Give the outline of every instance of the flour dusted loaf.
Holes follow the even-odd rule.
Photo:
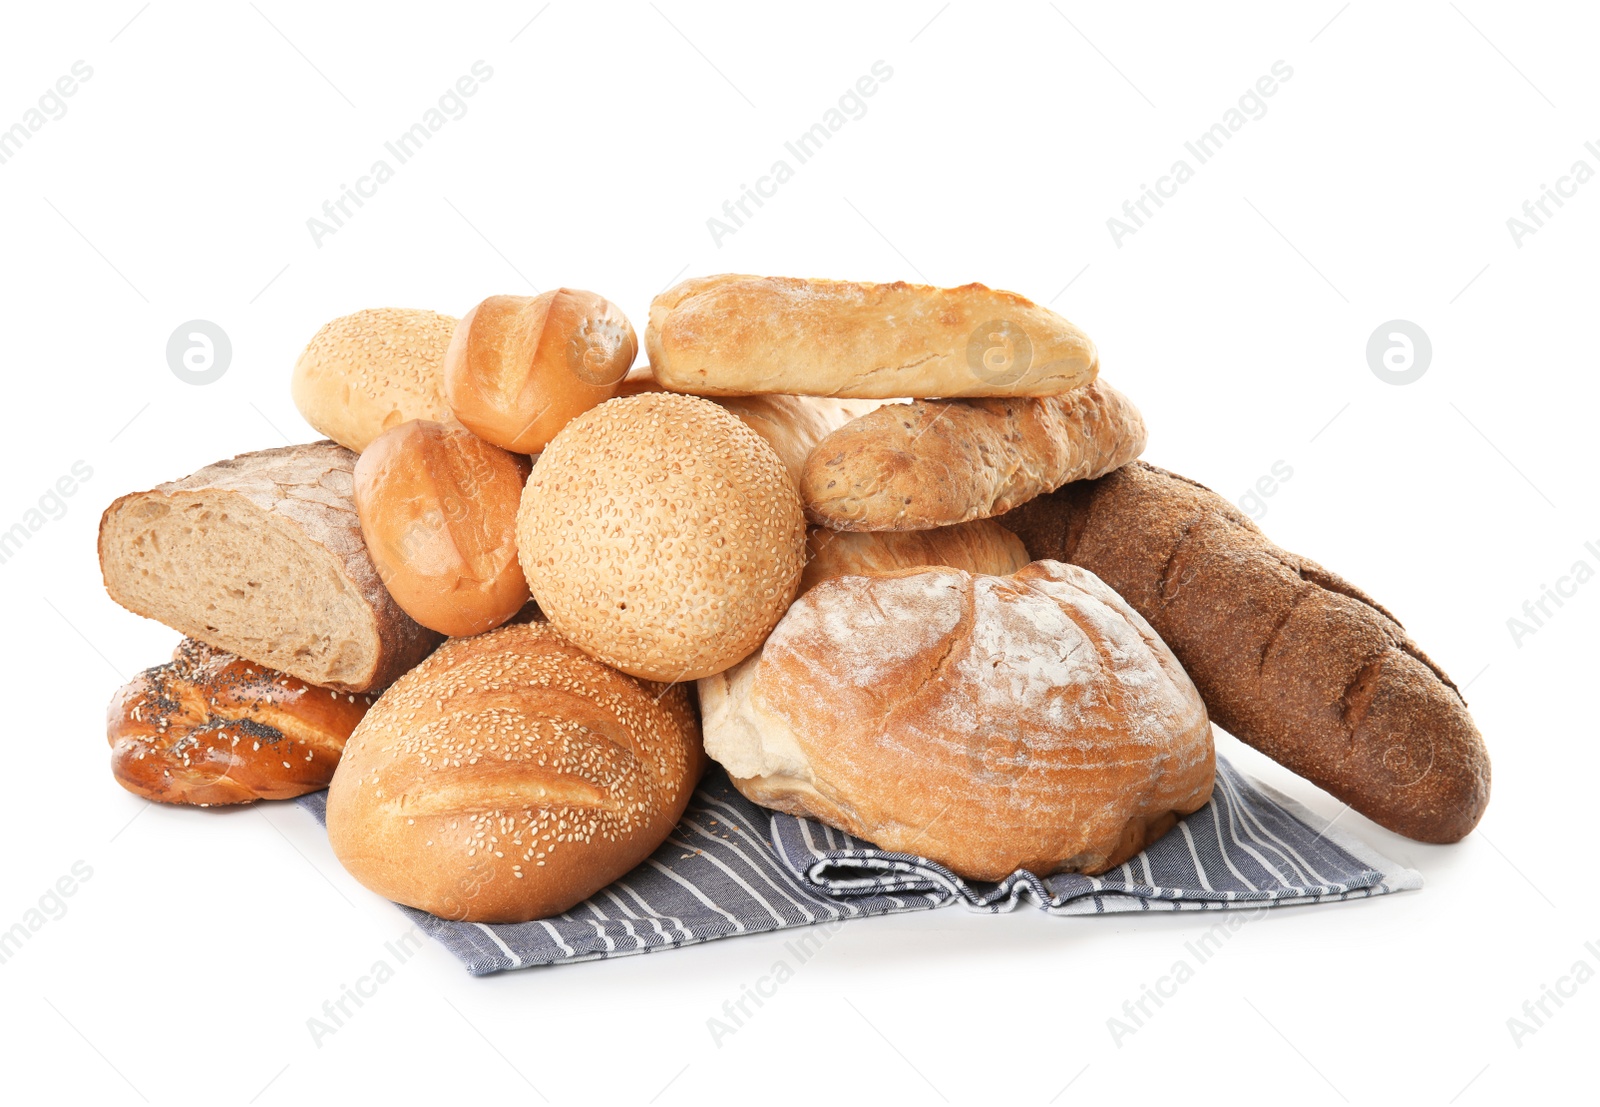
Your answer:
[[[931,401],[884,405],[834,431],[811,451],[798,484],[811,522],[839,530],[915,530],[995,516],[1068,482],[1100,476],[1135,459],[1146,445],[1146,428],[1140,413],[1126,397],[1100,380],[1066,394],[1054,397]]]
[[[104,582],[110,597],[129,610],[164,623],[193,638],[307,682],[346,692],[379,691],[423,658],[440,639],[411,619],[389,595],[365,546],[352,496],[355,453],[328,441],[249,453],[204,467],[187,478],[115,500],[101,518],[98,546]]]
[[[820,583],[840,576],[877,574],[924,566],[944,566],[982,575],[1010,575],[1030,561],[1023,543],[1005,528],[986,520],[949,527],[907,532],[840,532],[811,527],[807,539],[807,559],[799,590],[802,596]],[[707,753],[715,760],[739,758],[745,746],[740,711],[763,654],[760,649],[734,666],[697,682]]]
[[[798,599],[768,639],[750,679],[732,688],[713,748],[743,794],[762,805],[820,819],[888,850],[928,856],[970,879],[996,880],[1016,870],[1101,872],[1126,860],[1210,798],[1215,758],[1205,708],[1181,666],[1146,622],[1091,572],[1054,562],[1034,562],[1008,577],[978,576],[956,569],[927,568],[826,580]]]
[[[1225,498],[1188,479],[1138,461],[1101,479],[1067,486],[1002,518],[1024,538],[1034,556],[1063,558],[1092,571],[1111,586],[1159,632],[1193,679],[1218,725],[1397,834],[1428,842],[1451,843],[1468,835],[1484,813],[1490,794],[1490,762],[1483,740],[1456,685],[1408,636],[1399,622],[1362,591],[1321,565],[1277,546]]]
[[[955,288],[722,274],[686,280],[652,300],[645,342],[654,375],[668,389],[702,395],[798,394],[863,398],[1057,395],[1090,382],[1097,376],[1097,354],[1091,341],[1065,318],[1018,295],[973,284]]]
[[[291,394],[303,417],[320,433],[358,453],[385,430],[413,419],[453,422],[444,391],[443,361],[458,320],[453,317],[426,310],[383,308],[360,311],[328,322],[311,340],[295,364],[291,380]]]
[[[688,689],[639,682],[590,658],[547,624],[512,624],[472,638],[452,639],[382,696],[352,734],[329,791],[326,824],[336,857],[362,884],[385,897],[450,919],[503,923],[523,922],[564,912],[638,865],[663,842],[682,814],[705,765]]]

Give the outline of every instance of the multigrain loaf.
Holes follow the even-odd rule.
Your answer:
[[[888,850],[930,857],[969,879],[997,880],[1022,867],[1042,875],[1063,871],[1102,872],[1130,857],[1210,799],[1215,761],[1205,707],[1181,666],[1146,622],[1091,572],[1054,562],[1034,562],[1007,578],[928,568],[826,580],[797,600],[766,642],[759,665],[731,689],[712,749],[746,797],[769,807],[822,820]]]
[[[519,557],[532,594],[549,620],[583,650],[625,672],[651,680],[690,680],[723,670],[754,651],[794,597],[804,561],[805,524],[797,493],[777,453],[738,419],[709,400],[663,392],[648,392],[610,401],[572,420],[541,454],[524,489],[517,524]]]
[[[425,310],[382,308],[361,311],[332,320],[318,331],[297,360],[291,379],[291,394],[303,417],[320,433],[358,453],[384,430],[412,419],[454,422],[444,392],[443,361],[457,322],[454,317]]]
[[[106,714],[114,777],[125,789],[152,801],[203,806],[246,803],[261,799],[287,799],[328,787],[345,743],[370,706],[373,696],[341,693],[306,683],[185,637],[167,663],[146,670],[117,692]]]
[[[653,299],[644,343],[656,378],[669,389],[701,395],[800,394],[864,398],[1056,395],[1091,382],[1098,371],[1096,350],[1086,335],[1061,316],[1018,295],[971,284],[956,288],[727,274],[686,280]]]
[[[463,636],[480,633],[508,621],[530,598],[517,556],[514,523],[530,464],[526,457],[500,449],[461,428],[418,419],[383,432],[360,456],[354,469],[354,500],[369,553],[391,595],[419,624],[446,635]]]
[[[992,517],[1070,481],[1097,477],[1138,457],[1146,443],[1146,428],[1140,413],[1126,397],[1099,380],[1071,392],[1054,397],[928,401],[885,405],[840,427],[810,451],[799,485],[809,521],[838,530],[914,530]]]
[[[543,623],[507,626],[472,638],[452,639],[382,696],[350,738],[328,794],[327,826],[334,853],[357,880],[382,896],[453,920],[516,923],[562,913],[637,866],[662,843],[684,810],[705,763],[688,689],[640,682],[595,661]]]
[[[1092,571],[1124,597],[1164,639],[1193,678],[1216,724],[1400,835],[1428,842],[1453,842],[1469,834],[1482,816],[1490,795],[1490,761],[1458,687],[1408,636],[1399,622],[1363,592],[1321,565],[1278,547],[1226,499],[1193,481],[1139,461],[1098,480],[1074,484],[999,519],[1023,537],[1033,556],[1065,559]]]
[[[112,599],[135,613],[156,619],[191,637],[310,683],[349,692],[379,691],[428,654],[440,637],[411,620],[388,593],[365,546],[351,493],[356,454],[332,442],[323,442],[248,453],[207,466],[184,479],[117,499],[102,515],[97,546],[105,585]]]

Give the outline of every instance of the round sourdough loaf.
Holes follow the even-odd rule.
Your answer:
[[[329,438],[358,453],[383,431],[411,419],[453,421],[444,391],[443,362],[458,320],[453,317],[426,310],[382,308],[359,311],[330,321],[315,334],[295,364],[291,380],[292,398],[306,421]]]
[[[545,623],[509,625],[476,637],[451,640],[379,698],[350,738],[328,794],[327,827],[335,855],[360,882],[381,896],[451,919],[479,922],[522,922],[563,912],[636,867],[663,842],[682,814],[705,764],[697,725],[686,688],[654,686],[619,673],[585,655]]]
[[[797,492],[781,460],[768,444],[731,414],[708,400],[662,392],[650,392],[607,402],[572,421],[540,455],[523,493],[516,530],[521,564],[533,595],[551,622],[581,648],[624,672],[655,681],[691,680],[724,670],[755,650],[793,599],[804,562],[805,524]]]
[[[930,857],[970,879],[997,880],[1022,867],[1042,875],[1064,871],[1103,872],[1130,857],[1210,799],[1215,760],[1209,724],[1200,696],[1172,654],[1142,618],[1093,574],[1059,562],[1032,562],[1009,577],[978,576],[953,568],[928,568],[825,580],[797,600],[766,642],[752,678],[733,685],[715,752],[745,796],[768,807],[819,819],[888,850]]]
[[[421,625],[451,636],[468,636],[499,626],[516,614],[530,598],[516,553],[515,522],[522,489],[531,465],[526,457],[499,449],[461,428],[417,419],[384,432],[358,457],[354,472],[354,500],[367,546],[381,578],[396,602]]]

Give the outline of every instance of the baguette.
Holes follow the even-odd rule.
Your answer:
[[[799,485],[809,521],[837,530],[917,530],[995,516],[1067,482],[1100,476],[1138,457],[1146,443],[1146,428],[1139,411],[1119,392],[1100,380],[1060,397],[932,401],[885,405],[849,423],[827,437],[810,454]]]
[[[687,279],[652,300],[645,341],[654,376],[668,389],[706,396],[781,393],[863,398],[1056,395],[1093,381],[1098,367],[1095,347],[1084,333],[1059,315],[1016,294],[972,284],[956,288],[731,275]]]
[[[250,453],[210,465],[181,480],[114,500],[101,519],[98,541],[104,583],[112,599],[137,614],[153,618],[193,638],[309,683],[349,693],[381,690],[428,654],[440,639],[407,616],[385,588],[364,543],[351,493],[356,454],[329,441]]]
[[[1059,558],[1089,569],[1122,595],[1153,627],[1189,671],[1215,723],[1392,831],[1426,842],[1451,843],[1469,834],[1484,813],[1490,795],[1490,764],[1484,743],[1454,682],[1414,644],[1390,613],[1335,573],[1273,544],[1249,518],[1203,485],[1144,463],[1135,463],[1098,480],[1075,484],[1016,510],[999,520],[1022,538],[1034,558]]]

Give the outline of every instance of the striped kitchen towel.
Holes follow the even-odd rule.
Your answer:
[[[1196,911],[1331,902],[1421,888],[1421,874],[1383,857],[1282,794],[1247,778],[1219,756],[1213,800],[1135,858],[1102,876],[1015,874],[996,884],[968,882],[928,859],[888,852],[815,821],[776,813],[744,799],[714,764],[669,840],[632,873],[560,916],[523,924],[476,924],[451,921],[405,907],[422,930],[448,947],[474,975],[649,952],[727,937],[959,904],[981,912],[1008,911],[1025,898],[1050,914],[1071,915],[1137,911]],[[325,792],[298,801],[325,822]]]

